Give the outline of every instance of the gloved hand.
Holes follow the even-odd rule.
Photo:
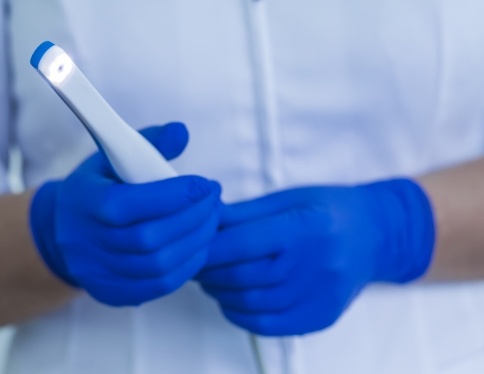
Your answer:
[[[85,161],[65,180],[45,183],[35,194],[31,207],[30,215],[31,229],[38,249],[45,262],[54,273],[69,284],[82,288],[100,302],[114,306],[137,305],[170,293],[192,278],[205,265],[208,244],[216,232],[219,221],[218,216],[219,197],[221,190],[219,184],[197,176],[184,176],[146,184],[124,184],[118,180],[103,153],[98,152]],[[141,133],[169,160],[182,153],[188,140],[188,134],[183,124],[176,123],[146,129]]]
[[[369,283],[380,281],[402,283],[416,279],[425,272],[429,264],[434,244],[434,227],[432,211],[428,199],[419,186],[410,180],[400,179],[352,187],[312,187],[287,190],[251,201],[225,206],[221,220],[223,227],[212,243],[206,267],[197,277],[205,291],[219,303],[226,318],[237,325],[258,334],[272,336],[303,334],[323,329],[333,324],[362,289]]]

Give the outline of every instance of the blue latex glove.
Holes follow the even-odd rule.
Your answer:
[[[66,180],[45,183],[36,193],[32,202],[30,216],[32,233],[42,258],[54,273],[69,284],[83,288],[98,301],[114,306],[135,305],[163,296],[175,290],[192,278],[206,262],[208,245],[217,230],[220,189],[219,184],[197,176],[185,176],[139,185],[121,183],[115,175],[105,156],[100,151],[86,160]],[[188,142],[188,134],[184,125],[176,123],[146,129],[141,133],[168,159],[172,159],[182,152]]]
[[[409,180],[401,179],[353,187],[313,187],[288,190],[254,200],[224,207],[223,228],[213,241],[207,266],[197,277],[205,291],[217,300],[225,316],[236,325],[261,335],[276,336],[303,334],[323,329],[333,324],[362,289],[369,283],[380,281],[402,283],[416,279],[425,272],[429,264],[434,244],[434,227],[432,211],[428,199],[418,185]]]

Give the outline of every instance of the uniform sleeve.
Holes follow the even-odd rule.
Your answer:
[[[10,134],[9,130],[12,117],[12,107],[11,96],[9,93],[8,57],[8,52],[7,47],[8,43],[7,38],[7,17],[8,11],[5,0],[0,0],[0,84],[0,195],[9,192],[9,187],[7,175],[8,161],[10,138]]]

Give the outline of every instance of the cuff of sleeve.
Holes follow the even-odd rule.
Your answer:
[[[425,190],[417,182],[410,180],[406,180],[408,192],[402,196],[402,201],[407,204],[408,208],[407,223],[407,233],[409,238],[408,245],[408,250],[413,254],[413,264],[402,281],[405,282],[414,280],[424,275],[427,271],[431,263],[435,247],[436,233],[436,228],[435,219],[432,206],[429,198]]]
[[[42,259],[52,273],[69,285],[76,287],[78,286],[69,275],[68,271],[63,258],[61,252],[57,247],[55,243],[55,203],[57,191],[61,182],[48,182],[41,186],[35,193],[31,203],[30,212],[30,227],[33,238],[39,253]]]
[[[380,191],[381,203],[381,224],[386,227],[386,241],[377,266],[376,280],[400,283],[406,283],[417,279],[425,274],[431,262],[435,243],[435,227],[433,211],[428,197],[420,185],[409,179],[395,179],[373,184]]]

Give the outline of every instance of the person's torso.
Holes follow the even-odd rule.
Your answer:
[[[96,0],[66,1],[11,0],[11,51],[17,114],[14,130],[24,156],[24,174],[27,186],[35,186],[50,178],[64,176],[96,148],[83,127],[28,64],[30,54],[41,41],[50,40],[66,49],[93,83],[128,123],[137,128],[173,120],[186,122],[191,135],[190,147],[174,165],[180,173],[200,174],[221,181],[227,201],[251,197],[278,188],[313,183],[350,183],[397,175],[412,175],[482,155],[484,148],[483,108],[484,76],[478,72],[484,64],[484,28],[481,21],[484,5],[481,1],[375,0],[357,3],[349,0],[222,0]],[[225,322],[215,305],[192,284],[168,297],[145,305],[138,310],[106,308],[84,297],[56,312],[20,326],[12,350],[8,373],[201,373],[248,373],[256,370],[246,334]],[[285,349],[291,356],[296,373],[454,373],[475,373],[473,363],[484,359],[483,319],[478,307],[484,293],[480,284],[456,286],[368,289],[333,329],[287,342],[263,340],[263,351],[275,374],[283,371]]]

